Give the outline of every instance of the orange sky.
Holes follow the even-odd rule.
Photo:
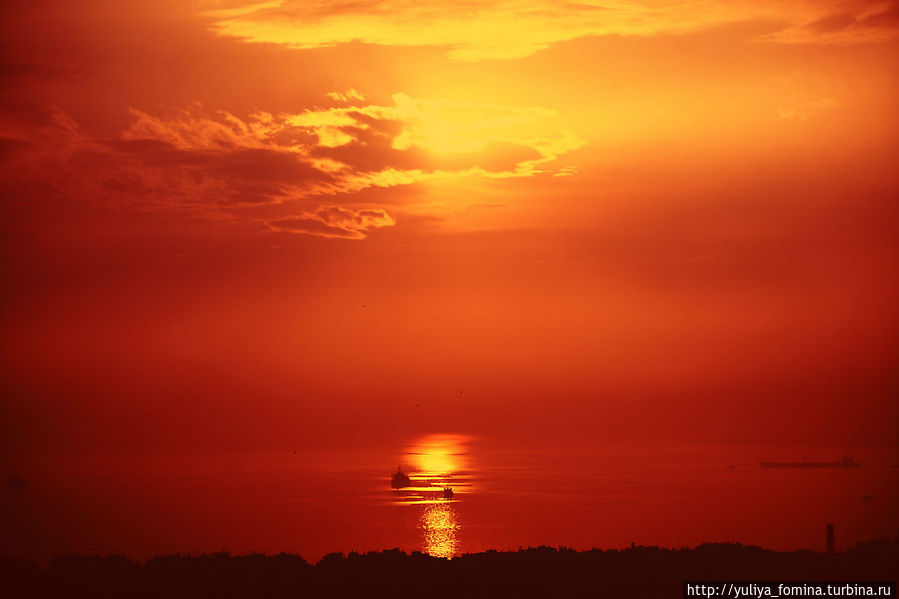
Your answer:
[[[894,2],[825,1],[463,2],[44,1],[4,3],[0,118],[3,266],[3,450],[10,455],[41,451],[288,447],[366,440],[425,426],[433,433],[484,433],[559,442],[575,437],[785,442],[897,443],[897,151],[899,147],[899,6]],[[423,426],[414,404],[430,410]]]

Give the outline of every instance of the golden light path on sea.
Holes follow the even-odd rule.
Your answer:
[[[457,534],[461,528],[457,520],[453,502],[449,500],[443,500],[430,503],[424,506],[420,517],[419,526],[423,532],[425,552],[432,556],[450,558],[457,554],[458,543]]]
[[[421,506],[416,525],[422,534],[422,550],[432,556],[451,558],[458,553],[460,532],[462,528],[455,506],[461,496],[472,492],[472,467],[468,446],[472,440],[470,436],[454,434],[430,434],[418,438],[401,458],[407,463],[411,485],[394,491],[397,505],[412,505]]]

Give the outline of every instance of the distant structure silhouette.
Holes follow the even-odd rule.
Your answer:
[[[411,486],[411,479],[406,473],[402,472],[401,466],[398,465],[397,472],[392,475],[391,480],[391,487],[395,489],[399,489]]]
[[[858,468],[861,464],[854,460],[853,454],[846,454],[839,461],[825,462],[817,462],[807,461],[804,455],[801,462],[760,462],[761,468],[797,468],[802,469],[825,468]]]

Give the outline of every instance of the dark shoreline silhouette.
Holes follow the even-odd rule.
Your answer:
[[[451,560],[396,549],[377,552],[327,555],[314,565],[296,555],[284,554],[269,556],[258,553],[236,556],[227,553],[157,556],[143,563],[120,556],[61,556],[43,568],[26,559],[0,558],[1,587],[7,597],[133,597],[137,598],[258,597],[387,597],[413,593],[428,597],[681,597],[683,580],[895,580],[899,574],[899,540],[886,538],[859,544],[856,548],[834,553],[803,551],[783,552],[736,544],[703,544],[694,548],[672,549],[638,546],[622,549],[578,551],[544,546],[505,552],[491,551],[462,555]]]

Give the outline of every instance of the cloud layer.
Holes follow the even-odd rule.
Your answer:
[[[391,46],[445,46],[450,59],[464,61],[523,58],[556,43],[588,36],[616,35],[635,36],[681,34],[734,22],[766,20],[776,24],[777,31],[762,39],[781,42],[852,43],[878,41],[894,38],[899,32],[899,9],[895,2],[862,2],[793,0],[773,2],[706,0],[695,2],[638,2],[621,0],[570,2],[503,0],[473,3],[463,0],[435,3],[412,2],[405,0],[364,3],[347,0],[332,2],[297,0],[280,0],[209,12],[215,32],[249,41],[283,44],[295,48],[325,47],[354,41]]]
[[[5,169],[9,187],[21,198],[40,198],[71,206],[78,202],[99,206],[148,210],[182,210],[220,218],[234,218],[236,214],[267,206],[266,217],[255,217],[261,226],[276,231],[358,239],[371,230],[396,224],[384,207],[360,202],[355,193],[368,188],[397,186],[444,177],[526,177],[541,173],[568,173],[571,167],[551,166],[563,154],[584,144],[572,133],[558,132],[551,123],[554,113],[543,108],[490,105],[435,99],[417,99],[397,93],[392,106],[362,104],[362,95],[352,90],[328,95],[346,105],[281,114],[260,112],[241,118],[226,111],[209,109],[198,103],[186,108],[157,114],[131,109],[132,124],[115,139],[89,134],[65,112],[54,108],[51,123],[30,140],[9,140]]]

